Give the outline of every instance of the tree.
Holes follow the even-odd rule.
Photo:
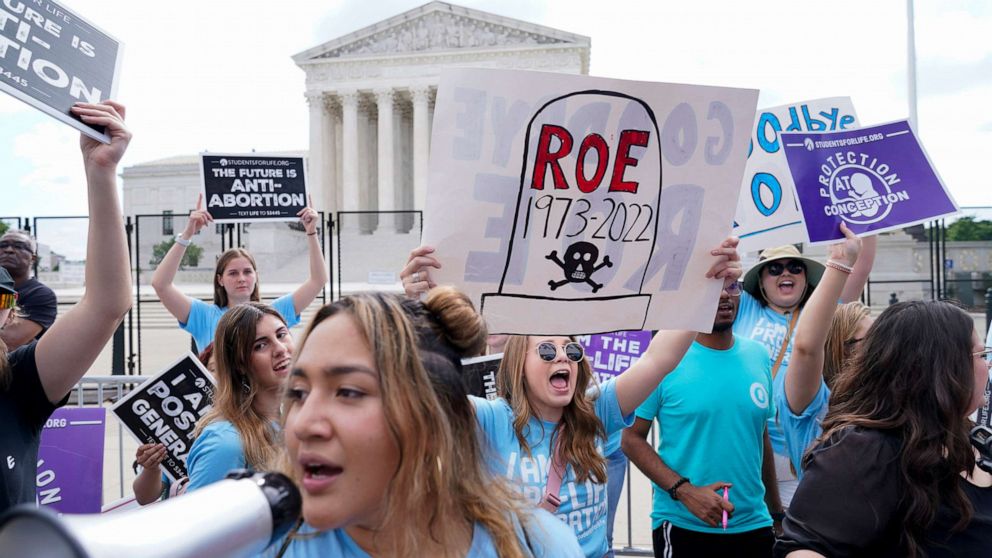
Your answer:
[[[183,257],[180,263],[180,269],[187,267],[197,267],[200,259],[203,253],[203,248],[191,243],[186,249]],[[173,237],[156,244],[153,248],[153,252],[152,257],[149,263],[152,265],[158,265],[162,261],[166,254],[171,248],[175,241]]]
[[[947,227],[946,232],[946,239],[949,241],[992,241],[992,221],[986,220],[976,220],[976,218],[971,216],[967,216],[959,219]]]
[[[2,221],[0,221],[0,236],[1,236],[6,233],[6,232],[9,228],[9,225]]]

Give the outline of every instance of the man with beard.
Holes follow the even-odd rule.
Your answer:
[[[774,413],[770,364],[764,345],[732,334],[742,287],[737,282],[722,292],[711,334],[700,334],[677,368],[664,379],[637,411],[635,424],[623,432],[622,447],[627,456],[654,484],[652,513],[653,543],[655,556],[770,556],[774,542],[772,511],[779,518],[781,510],[766,422]],[[646,439],[655,418],[659,425],[659,445],[656,453]]]
[[[28,233],[18,230],[8,230],[0,239],[0,265],[13,277],[18,295],[18,313],[10,324],[0,331],[0,339],[12,350],[42,336],[54,322],[57,312],[57,302],[54,292],[31,275],[31,271],[35,258],[35,242]]]

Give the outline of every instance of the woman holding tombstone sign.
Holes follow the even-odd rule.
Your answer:
[[[187,469],[190,479],[187,490],[191,491],[223,479],[230,470],[244,468],[263,469],[276,453],[280,394],[282,383],[289,373],[295,345],[284,319],[273,307],[255,302],[249,302],[233,308],[223,315],[218,326],[214,353],[217,385],[212,408],[198,423],[194,433],[196,437],[187,458]]]
[[[116,169],[131,139],[131,134],[124,125],[125,107],[113,101],[106,101],[96,104],[78,103],[71,108],[71,113],[87,124],[104,127],[110,138],[109,145],[82,135],[80,139],[87,184],[89,216],[85,276],[85,290],[79,302],[67,313],[58,319],[40,340],[22,346],[8,353],[6,347],[0,342],[0,446],[5,460],[0,468],[0,514],[15,504],[36,502],[36,469],[41,432],[49,416],[66,401],[68,393],[95,361],[131,304],[132,292],[127,243],[116,187]],[[0,324],[5,324],[16,299],[12,278],[0,267]]]
[[[507,476],[533,504],[552,511],[572,527],[586,556],[600,558],[607,553],[607,465],[601,449],[608,436],[632,424],[634,412],[665,376],[675,368],[695,338],[695,332],[663,331],[657,334],[639,360],[624,373],[602,384],[595,400],[590,399],[588,389],[596,381],[581,345],[572,337],[543,335],[511,336],[506,344],[497,379],[499,398],[493,401],[472,397],[478,422],[493,451],[489,461],[491,470]],[[711,253],[717,259],[706,275],[733,283],[741,274],[736,238],[730,238]],[[418,295],[418,287],[429,286],[425,268],[431,265],[430,247],[422,247],[412,252],[410,262],[401,274],[409,295]],[[429,292],[428,301],[450,289],[439,288]],[[542,463],[551,463],[545,476]]]
[[[391,556],[404,557],[577,557],[582,555],[572,532],[544,510],[529,510],[503,479],[492,474],[484,466],[474,413],[461,378],[461,358],[480,354],[485,344],[485,327],[465,296],[451,290],[432,295],[424,304],[389,294],[367,293],[352,295],[321,308],[308,328],[286,390],[283,417],[286,449],[282,467],[302,489],[304,523],[265,555],[294,558]]]
[[[229,308],[251,301],[260,301],[256,261],[246,249],[234,248],[226,251],[218,258],[213,278],[214,285],[213,304],[208,304],[182,293],[173,283],[186,249],[194,236],[205,226],[212,222],[212,218],[202,207],[202,193],[195,210],[191,212],[186,226],[153,274],[152,285],[165,307],[179,322],[180,328],[193,335],[198,351],[202,351],[213,339],[218,322]],[[300,322],[300,313],[313,302],[328,280],[328,273],[317,236],[318,214],[311,206],[300,211],[299,216],[307,236],[310,277],[293,292],[276,299],[272,305],[282,316],[290,328]]]

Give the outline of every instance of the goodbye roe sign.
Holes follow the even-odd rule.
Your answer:
[[[488,70],[454,70],[442,74],[435,111],[423,240],[436,248],[443,269],[433,272],[438,282],[458,285],[480,306],[492,333],[577,334],[678,327],[709,331],[721,284],[703,279],[714,258],[708,252],[723,240],[731,227],[757,95],[754,90],[622,81],[558,74]]]
[[[70,114],[69,109],[76,102],[98,103],[114,96],[121,57],[121,46],[119,42],[62,5],[50,0],[1,0],[0,5],[0,89],[92,137],[105,143],[111,142],[101,126],[91,126],[83,123]]]
[[[299,212],[307,206],[305,161],[303,157],[251,154],[201,154],[201,176],[206,209],[216,222],[295,221]]]

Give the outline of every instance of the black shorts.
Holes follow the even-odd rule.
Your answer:
[[[771,558],[775,539],[771,527],[733,534],[699,532],[677,527],[666,521],[652,533],[654,554],[656,558],[679,558],[683,557],[704,558]]]

